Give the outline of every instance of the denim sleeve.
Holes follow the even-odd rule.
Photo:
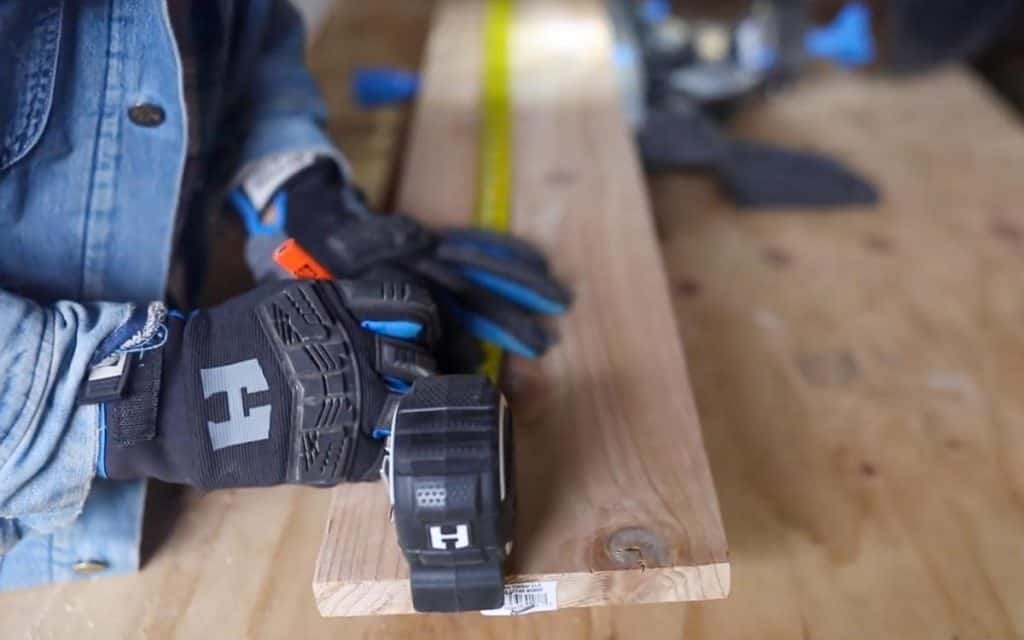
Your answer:
[[[227,110],[233,115],[244,114],[240,121],[246,123],[237,143],[233,133],[228,133],[226,154],[232,167],[227,183],[229,190],[239,189],[256,211],[263,211],[275,193],[288,179],[320,158],[328,158],[334,161],[344,179],[349,182],[351,173],[347,161],[331,140],[326,130],[327,108],[315,80],[305,63],[306,37],[304,22],[288,0],[270,0],[251,4],[245,32],[256,41],[246,57],[246,75],[239,81],[234,103],[240,107]],[[270,234],[263,230],[255,231],[247,224],[249,236],[246,246],[246,259],[256,281],[286,277],[271,259],[274,250],[286,237],[282,230]],[[228,125],[223,132],[232,132]]]
[[[277,156],[299,152],[331,157],[337,161],[344,175],[348,175],[347,164],[325,130],[327,109],[316,83],[305,63],[306,34],[303,20],[288,0],[272,0],[267,10],[248,29],[257,31],[258,44],[254,49],[252,63],[247,65],[238,103],[246,106],[245,119],[249,124],[240,152],[237,169]]]
[[[0,555],[6,552],[23,536],[48,533],[71,523],[80,513],[95,472],[98,449],[98,409],[94,406],[77,407],[76,396],[98,343],[127,320],[134,308],[130,304],[58,302],[44,306],[0,289]]]

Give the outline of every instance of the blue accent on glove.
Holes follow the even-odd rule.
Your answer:
[[[390,376],[384,376],[383,378],[390,391],[398,393],[407,393],[411,388],[411,384],[401,379]]]
[[[405,340],[411,340],[419,336],[423,329],[423,325],[418,322],[397,320],[393,321],[364,320],[360,322],[361,327],[372,332],[389,337]],[[411,384],[397,377],[383,376],[384,381],[390,391],[403,394],[409,391]]]
[[[270,224],[263,224],[260,213],[254,206],[242,189],[238,188],[231,192],[228,197],[240,215],[247,231],[251,235],[268,235],[280,232],[284,229],[287,218],[287,192],[279,191],[274,197],[272,203],[278,214],[276,219]]]
[[[105,403],[98,404],[99,414],[99,447],[96,472],[99,477],[103,478],[107,478],[106,469],[106,434],[107,428]]]
[[[566,311],[565,305],[544,297],[532,289],[522,284],[483,270],[468,268],[463,268],[462,273],[467,279],[532,311],[544,314],[560,314]]]
[[[840,11],[831,24],[810,30],[805,35],[805,49],[810,56],[831,60],[846,66],[860,66],[872,62],[875,57],[875,47],[871,27],[871,16],[869,7],[861,2],[849,2]]]
[[[385,321],[367,320],[360,323],[363,328],[367,330],[384,336],[407,340],[412,340],[419,336],[423,329],[423,325],[421,323],[409,321]]]
[[[358,105],[365,109],[392,105],[407,102],[414,98],[419,88],[419,78],[415,73],[389,68],[367,68],[356,71],[352,81],[352,93]]]
[[[539,355],[536,351],[525,345],[494,322],[481,315],[467,311],[461,307],[453,306],[453,310],[464,327],[469,333],[479,339],[496,345],[505,350],[524,357],[533,359]]]
[[[377,427],[372,430],[371,435],[374,439],[381,440],[385,440],[390,436],[391,432],[390,428],[381,427]]]

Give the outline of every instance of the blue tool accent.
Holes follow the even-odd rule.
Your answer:
[[[869,7],[860,2],[850,2],[843,7],[831,24],[809,30],[805,35],[805,49],[809,56],[831,60],[842,65],[850,67],[865,65],[873,61],[876,55],[875,45],[871,28],[871,15]]]
[[[357,70],[352,80],[351,90],[357,104],[364,109],[395,105],[407,102],[413,99],[419,90],[419,77],[414,73],[402,70],[386,68],[367,68]]]
[[[390,391],[398,393],[406,393],[411,389],[411,385],[406,381],[390,376],[384,376],[383,378]]]
[[[766,48],[758,52],[752,63],[754,69],[758,72],[763,73],[768,71],[775,67],[779,59],[778,51],[771,48]]]
[[[391,432],[390,428],[381,427],[377,427],[372,430],[371,435],[374,439],[381,440],[385,440],[390,436]]]
[[[423,329],[423,325],[421,323],[409,321],[385,321],[367,320],[360,323],[363,328],[378,334],[400,339],[409,340],[413,339],[420,335]]]
[[[532,289],[515,281],[482,270],[470,268],[465,268],[461,271],[466,278],[530,310],[545,314],[559,314],[566,311],[565,305],[544,297]]]
[[[651,25],[659,24],[669,18],[672,12],[671,3],[667,0],[645,0],[640,7],[640,17],[646,24]]]
[[[97,463],[97,475],[102,478],[107,478],[105,466],[106,433],[107,429],[105,403],[98,404],[99,414],[99,449]]]
[[[764,19],[758,16],[751,15],[740,21],[735,31],[737,61],[740,67],[758,74],[763,74],[769,71],[777,64],[779,56],[775,41],[775,35],[766,23]]]
[[[527,358],[536,358],[538,353],[518,340],[494,322],[480,315],[467,311],[460,307],[452,307],[460,321],[469,333],[482,340],[496,345],[505,350]]]
[[[612,55],[613,61],[618,68],[628,69],[634,67],[637,63],[638,53],[634,47],[626,43],[617,43],[613,49]]]
[[[241,216],[246,229],[250,235],[267,235],[277,233],[284,229],[287,217],[287,194],[283,190],[277,193],[272,202],[278,214],[275,220],[269,224],[263,224],[260,213],[254,206],[242,189],[238,187],[228,195],[230,201]]]

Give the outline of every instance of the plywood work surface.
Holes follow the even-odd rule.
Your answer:
[[[297,488],[154,495],[146,524],[148,561],[139,575],[0,594],[0,638],[228,638],[502,640],[621,638],[707,640],[884,640],[1018,640],[1023,636],[1024,444],[1024,295],[1023,135],[1019,121],[967,71],[951,69],[902,83],[838,73],[813,79],[745,113],[739,126],[751,136],[833,152],[878,182],[886,200],[876,210],[742,214],[700,176],[664,176],[650,182],[650,191],[708,453],[729,537],[733,592],[728,599],[702,603],[580,608],[510,619],[485,618],[476,614],[322,619],[309,588],[330,494]],[[401,56],[424,30],[424,0],[341,1],[314,49],[313,64],[331,102],[331,128],[372,194],[386,172],[399,118],[395,112],[359,113],[347,100],[348,69],[371,64],[415,65],[415,57]]]
[[[537,363],[514,362],[506,385],[516,418],[518,497],[516,548],[508,567],[511,581],[555,581],[559,607],[699,600],[724,597],[730,588],[727,549],[644,184],[631,135],[623,118],[612,68],[609,25],[601,2],[524,0],[515,4],[510,50],[513,106],[513,228],[552,256],[554,270],[572,286],[577,297],[570,315],[556,323],[561,342]],[[483,3],[455,0],[440,6],[426,53],[424,87],[413,123],[398,195],[398,208],[432,224],[469,224],[476,199]],[[375,486],[337,487],[314,583],[318,604],[324,615],[362,615],[412,612],[406,564],[394,540],[385,493]]]

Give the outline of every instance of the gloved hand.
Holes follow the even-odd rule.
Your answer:
[[[298,173],[282,187],[288,198],[284,229],[311,255],[337,277],[414,278],[428,287],[442,310],[443,338],[440,353],[446,371],[474,371],[480,359],[480,350],[475,340],[466,340],[466,333],[520,355],[536,358],[554,341],[537,316],[564,312],[572,299],[568,290],[551,275],[545,257],[524,242],[503,234],[468,228],[433,232],[407,217],[399,215],[377,215],[367,210],[354,190],[344,185],[333,162],[321,161]]]
[[[116,479],[152,478],[209,489],[280,484],[332,485],[342,481],[378,478],[385,437],[374,430],[387,428],[399,398],[413,380],[434,373],[435,365],[427,349],[439,333],[436,309],[426,290],[400,281],[283,281],[261,286],[222,305],[185,316],[170,313],[153,344],[134,350],[125,396],[103,405],[104,427],[99,465],[101,474]]]

